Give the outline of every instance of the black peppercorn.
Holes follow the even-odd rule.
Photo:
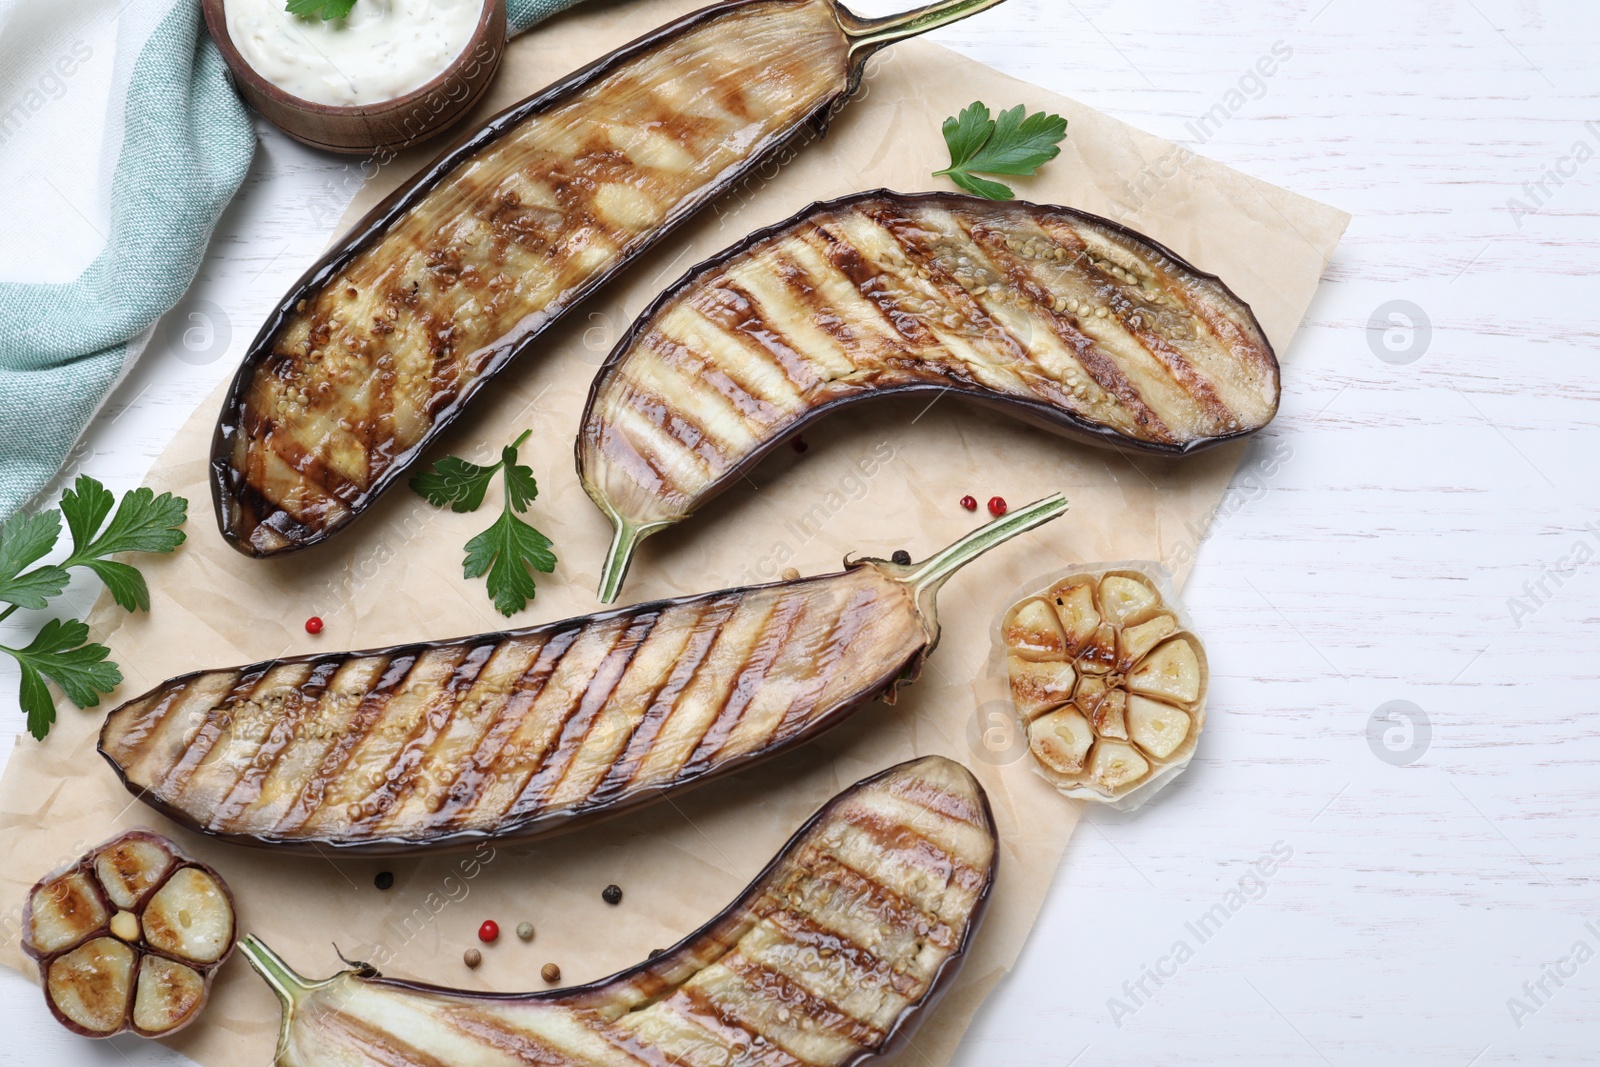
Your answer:
[[[616,905],[620,903],[623,897],[623,892],[619,886],[613,884],[607,886],[602,893],[602,898],[607,904]]]
[[[394,874],[388,871],[379,872],[375,877],[374,882],[375,887],[381,891],[387,891],[393,887],[395,880]]]
[[[912,562],[910,554],[905,550],[898,550],[892,554],[892,562],[898,565],[908,565]]]

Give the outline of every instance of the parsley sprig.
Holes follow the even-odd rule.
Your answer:
[[[286,8],[289,13],[307,19],[318,19],[329,21],[347,18],[353,9],[356,0],[287,0]]]
[[[519,517],[537,497],[537,485],[531,468],[519,462],[518,452],[532,434],[526,430],[513,444],[503,449],[498,463],[486,467],[450,455],[410,480],[409,486],[432,505],[461,513],[473,512],[482,505],[495,473],[503,473],[505,503],[501,515],[490,528],[466,542],[462,573],[469,579],[487,576],[486,588],[497,609],[508,618],[523,610],[538,592],[534,572],[551,573],[557,564],[550,539]]]
[[[39,610],[65,590],[73,568],[89,569],[102,580],[118,605],[129,611],[149,611],[150,593],[144,578],[133,566],[109,557],[129,552],[170,553],[185,540],[186,499],[141,488],[125,494],[119,506],[112,493],[92,477],[82,476],[63,495],[59,507],[31,515],[19,514],[0,525],[0,601],[10,605],[0,612],[0,622],[20,609]],[[55,721],[55,708],[48,683],[52,682],[79,708],[94,707],[123,680],[106,646],[88,641],[89,629],[83,621],[55,619],[47,621],[30,644],[20,649],[0,645],[20,666],[19,702],[33,736],[42,741]],[[64,518],[73,543],[70,554],[59,563],[35,566],[56,547]]]
[[[981,102],[975,102],[958,116],[947,119],[943,126],[943,134],[950,152],[951,167],[934,173],[936,177],[947,177],[965,191],[992,200],[1011,200],[1016,195],[1010,186],[983,178],[978,175],[1032,176],[1042,166],[1060,155],[1060,143],[1067,135],[1067,119],[1040,111],[1029,115],[1021,104],[992,118],[989,108]]]

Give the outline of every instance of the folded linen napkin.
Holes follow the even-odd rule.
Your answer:
[[[115,384],[139,356],[159,316],[174,306],[193,281],[217,220],[245,177],[256,145],[252,120],[233,90],[225,64],[205,29],[198,0],[98,0],[64,5],[55,0],[0,0],[0,176],[12,221],[0,236],[5,282],[0,282],[0,521],[17,511],[48,483]],[[508,24],[513,35],[580,0],[508,0]],[[79,232],[76,265],[71,240],[56,239],[48,220],[59,217]],[[95,77],[110,69],[103,113],[85,115],[86,98],[107,87]],[[69,280],[50,277],[65,262]]]

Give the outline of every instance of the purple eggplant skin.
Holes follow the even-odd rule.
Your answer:
[[[948,758],[930,755],[892,767],[846,789],[812,816],[731,904],[672,948],[607,978],[573,988],[531,993],[477,993],[432,984],[386,978],[362,963],[327,980],[308,982],[254,936],[245,938],[240,950],[279,997],[283,1008],[277,1061],[288,1067],[312,1067],[333,1057],[356,1065],[413,1061],[412,1042],[426,1036],[434,1061],[471,1062],[475,1042],[489,1041],[498,1055],[520,1055],[532,1063],[611,1063],[619,1044],[639,1063],[661,1067],[680,1062],[672,1049],[697,1031],[633,1022],[684,992],[718,1033],[706,1053],[766,1047],[783,1062],[848,1067],[890,1060],[903,1050],[958,977],[986,917],[1000,865],[998,833],[988,796],[971,772]],[[778,1014],[784,1032],[775,1035],[764,1028],[762,1006],[739,998],[774,994],[747,984],[692,986],[702,973],[737,957],[731,974],[750,964],[743,940],[768,914],[804,915],[811,909],[839,908],[849,915],[874,912],[873,902],[895,897],[890,881],[870,865],[855,870],[851,890],[830,883],[814,897],[807,890],[824,876],[806,861],[816,859],[824,870],[837,863],[837,828],[855,826],[851,817],[887,797],[901,797],[900,820],[883,826],[886,833],[918,829],[928,817],[957,817],[974,832],[985,851],[978,880],[944,900],[952,913],[932,915],[904,902],[882,921],[883,946],[868,950],[849,936],[812,924],[802,944],[792,939],[761,954],[819,978],[833,956],[846,974],[860,967],[896,968],[894,1015],[843,1042],[840,1027],[865,1029],[869,1025],[812,986],[792,986],[793,1014]],[[959,934],[923,979],[913,959],[896,953],[894,924],[918,916]],[[390,997],[414,1010],[417,1023],[404,1037],[371,1025],[385,1016],[378,1005]],[[980,860],[924,841],[924,860],[959,884],[953,870]],[[586,1057],[574,1032],[602,1039],[603,1057]],[[819,1037],[833,1038],[831,1056],[807,1056],[800,1050]],[[330,1031],[328,1005],[342,1005],[350,1018]],[[899,993],[901,981],[921,985],[918,994]],[[430,1033],[427,1020],[437,1010],[439,1029]],[[829,1017],[806,1014],[821,1003]],[[788,919],[772,928],[789,930]]]
[[[598,597],[613,602],[638,541],[681,520],[742,479],[771,451],[809,426],[851,405],[887,396],[950,394],[1062,435],[1102,447],[1177,457],[1257,433],[1276,413],[1281,387],[1277,357],[1250,308],[1217,277],[1195,268],[1169,249],[1119,224],[1079,210],[1017,201],[997,203],[955,193],[902,194],[880,189],[820,203],[750,236],[687,273],[636,319],[600,369],[590,390],[575,450],[579,481],[616,528]]]
[[[243,844],[320,854],[388,855],[530,841],[617,814],[791,750],[915,679],[939,638],[936,594],[956,570],[989,550],[1066,512],[1060,495],[1013,510],[917,565],[861,558],[835,574],[654,602],[514,631],[361,652],[324,653],[190,674],[170,680],[107,714],[98,749],[133,795],[187,829]]]
[[[864,21],[832,0],[792,0],[788,7],[824,6],[838,24],[840,75],[820,91],[816,104],[747,148],[741,161],[701,185],[688,184],[659,223],[634,235],[621,248],[542,303],[532,304],[510,330],[472,341],[466,354],[453,349],[464,341],[445,300],[421,292],[421,321],[434,323],[437,367],[426,372],[430,391],[401,431],[392,396],[396,371],[380,318],[405,304],[417,307],[419,290],[401,291],[375,267],[360,268],[374,281],[361,292],[351,284],[349,321],[323,317],[328,300],[355,277],[361,255],[398,232],[417,206],[524,123],[583,98],[582,94],[663,46],[749,8],[784,4],[786,0],[728,0],[677,20],[570,75],[460,138],[435,161],[372,210],[289,290],[254,338],[229,390],[213,437],[209,479],[220,532],[230,545],[248,556],[265,557],[316,545],[351,523],[400,478],[491,380],[533,347],[551,325],[708,203],[812,129],[820,135],[859,86],[867,59],[885,46],[979,12],[1004,0],[944,0],[902,16]],[[300,366],[340,347],[342,361],[360,352],[353,381]],[[370,400],[359,384],[374,375],[382,380]],[[595,185],[595,177],[579,172],[562,185]],[[498,206],[489,202],[464,205],[480,216]],[[451,253],[447,242],[415,249]],[[519,203],[507,209],[533,214],[536,206]],[[451,263],[429,261],[428,278],[436,267],[449,271]],[[493,304],[492,292],[479,288],[480,302]],[[678,116],[684,125],[700,120],[687,114]]]

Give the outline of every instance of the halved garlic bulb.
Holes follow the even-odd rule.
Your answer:
[[[1043,592],[1026,597],[1009,609],[1000,627],[1010,691],[1016,709],[1026,728],[1030,751],[1041,771],[1067,795],[1134,807],[1177,774],[1191,758],[1202,726],[1208,674],[1202,645],[1183,620],[1181,607],[1164,592],[1164,580],[1130,567],[1075,571]]]
[[[214,971],[235,947],[236,919],[232,894],[215,871],[186,857],[171,841],[148,831],[132,831],[98,847],[68,868],[43,878],[31,891],[23,920],[23,951],[38,962],[48,1005],[60,1023],[84,1037],[108,1037],[129,1029],[145,1037],[168,1036],[193,1020],[203,1006]]]

